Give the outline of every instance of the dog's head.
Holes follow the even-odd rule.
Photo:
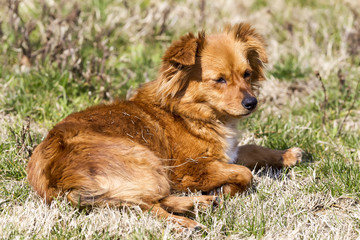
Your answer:
[[[163,57],[163,65],[160,72],[158,92],[163,105],[168,105],[172,110],[181,112],[192,104],[197,106],[198,111],[201,118],[205,116],[216,118],[228,116],[238,118],[248,115],[256,109],[257,101],[254,91],[258,81],[265,79],[263,69],[265,63],[267,63],[267,56],[265,50],[265,44],[263,40],[254,30],[249,24],[242,23],[234,26],[227,26],[223,32],[216,34],[206,36],[204,32],[200,32],[197,37],[191,33],[184,36],[170,46]],[[182,105],[186,108],[178,107]]]

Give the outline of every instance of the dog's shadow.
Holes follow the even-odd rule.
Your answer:
[[[279,168],[265,167],[259,168],[255,167],[254,169],[251,169],[254,176],[261,178],[266,177],[270,178],[274,180],[279,181],[289,180],[291,179],[293,174],[292,169],[298,167],[303,167],[313,163],[315,161],[312,154],[308,152],[303,152],[302,161],[297,165],[292,167],[286,168]],[[253,193],[257,191],[257,181],[255,181],[252,185],[248,192]]]

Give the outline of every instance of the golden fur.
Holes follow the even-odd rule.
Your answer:
[[[34,151],[27,168],[29,182],[40,196],[50,203],[54,197],[65,194],[71,203],[81,206],[109,204],[115,206],[135,204],[162,217],[172,216],[173,220],[186,227],[198,227],[198,223],[185,217],[170,215],[170,212],[183,213],[192,210],[195,200],[207,205],[215,200],[215,196],[179,197],[171,194],[176,191],[198,190],[209,192],[222,188],[225,194],[234,194],[245,190],[250,186],[252,179],[251,171],[247,167],[270,165],[280,167],[294,165],[300,158],[291,152],[271,150],[255,146],[246,146],[238,149],[236,141],[236,124],[238,120],[254,111],[256,106],[255,90],[259,81],[264,80],[263,66],[267,61],[264,42],[249,24],[240,24],[233,26],[227,26],[223,32],[207,36],[203,31],[196,36],[190,33],[173,42],[166,52],[157,79],[142,86],[129,101],[119,101],[111,104],[95,106],[70,115],[59,123],[51,130],[46,138]],[[231,164],[236,162],[245,165]]]

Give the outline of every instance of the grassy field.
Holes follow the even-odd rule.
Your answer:
[[[293,0],[205,1],[95,0],[71,1],[0,0],[0,156],[0,238],[7,239],[187,239],[240,239],[355,239],[360,237],[360,28],[360,2],[356,0]],[[172,40],[187,32],[204,29],[208,32],[219,30],[226,23],[236,23],[242,21],[251,22],[266,39],[269,58],[267,81],[263,83],[261,94],[261,106],[257,113],[238,124],[242,131],[241,144],[253,143],[282,150],[296,145],[305,151],[305,161],[294,168],[281,171],[266,169],[255,173],[255,187],[245,194],[224,200],[218,208],[196,209],[193,217],[208,228],[202,231],[178,231],[177,225],[164,221],[160,221],[134,207],[129,209],[96,208],[90,211],[80,211],[61,199],[48,206],[32,191],[26,180],[25,168],[32,151],[46,135],[48,129],[70,113],[98,103],[129,97],[140,84],[155,78],[164,51]]]

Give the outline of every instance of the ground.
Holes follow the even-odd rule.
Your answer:
[[[70,1],[0,0],[0,78],[0,239],[47,238],[97,239],[116,238],[141,239],[237,239],[241,238],[258,239],[355,239],[360,237],[360,137],[360,77],[360,5],[358,0],[298,0],[202,1],[96,0]],[[246,21],[254,25],[266,40],[269,57],[267,78],[260,91],[261,104],[257,113],[238,124],[242,134],[240,144],[254,143],[271,148],[284,149],[296,146],[305,150],[304,161],[298,166],[280,171],[267,168],[255,173],[254,188],[233,198],[225,198],[217,208],[195,209],[193,218],[207,227],[201,231],[180,231],[177,225],[155,218],[136,207],[119,209],[107,208],[95,208],[91,210],[79,210],[61,199],[48,206],[33,192],[26,180],[26,164],[35,146],[46,136],[47,130],[70,113],[98,103],[131,96],[135,88],[156,76],[163,52],[173,40],[190,31],[194,32],[204,29],[209,32],[219,30],[227,23]]]

